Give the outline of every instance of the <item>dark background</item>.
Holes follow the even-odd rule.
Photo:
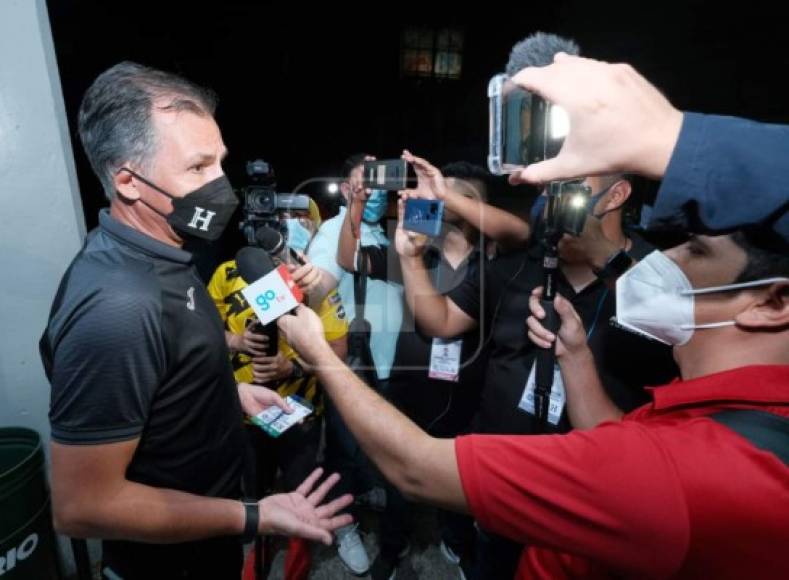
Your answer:
[[[307,179],[332,176],[347,154],[365,150],[381,158],[397,156],[404,147],[439,164],[461,158],[484,165],[487,151],[487,82],[492,75],[503,71],[512,44],[538,29],[576,38],[586,56],[630,63],[665,92],[678,108],[789,123],[789,88],[785,79],[789,63],[784,22],[777,9],[751,2],[724,7],[721,2],[519,2],[516,9],[493,3],[451,4],[442,7],[389,3],[320,8],[299,1],[275,9],[257,0],[225,0],[209,4],[180,2],[49,0],[49,11],[88,226],[95,226],[97,209],[106,203],[76,136],[75,119],[81,96],[98,73],[124,58],[176,72],[215,90],[220,98],[217,118],[231,153],[225,169],[236,187],[245,184],[244,163],[260,156],[275,166],[280,191],[291,191]],[[406,26],[461,27],[465,34],[461,80],[404,79],[400,71],[401,34]],[[496,201],[508,207],[520,205],[524,192],[504,191]],[[325,211],[331,200],[314,188]]]

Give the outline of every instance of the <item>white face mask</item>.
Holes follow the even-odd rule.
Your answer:
[[[672,346],[684,345],[689,341],[696,329],[716,328],[736,325],[734,320],[695,325],[694,308],[694,295],[742,289],[789,281],[787,278],[773,278],[693,290],[691,283],[679,266],[662,252],[654,251],[620,277],[616,284],[616,323],[626,329]]]

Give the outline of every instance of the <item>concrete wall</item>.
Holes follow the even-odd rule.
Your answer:
[[[50,306],[60,278],[80,246],[85,235],[85,226],[74,166],[60,83],[44,0],[4,0],[0,5],[0,201],[0,272],[4,297],[0,302],[0,426],[29,426],[48,438],[49,387],[40,363],[37,344],[46,322]]]
[[[48,417],[49,387],[39,359],[38,345],[59,280],[84,239],[85,227],[57,66],[46,7],[44,0],[1,0],[0,5],[0,285],[2,292],[0,303],[0,427],[23,426],[38,431],[46,443],[49,437]],[[67,571],[73,569],[67,557]]]

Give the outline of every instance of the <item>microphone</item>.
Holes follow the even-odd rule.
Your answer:
[[[248,286],[269,273],[274,270],[274,265],[268,254],[256,248],[245,247],[237,252],[235,259],[239,274],[241,278]],[[264,335],[268,337],[268,344],[266,348],[266,356],[276,356],[278,349],[278,328],[275,322],[264,325],[258,322],[252,326],[252,331],[258,334]]]
[[[235,258],[239,274],[247,285],[254,283],[274,270],[275,266],[268,253],[256,247],[243,247],[237,253]]]
[[[242,293],[262,324],[267,325],[274,322],[281,316],[296,308],[305,299],[303,294],[293,279],[284,264],[276,267],[267,252],[260,248],[254,247],[244,247],[236,254],[236,261],[240,277],[249,285],[242,289]]]
[[[255,233],[255,240],[257,244],[271,256],[283,256],[287,250],[291,258],[301,265],[305,265],[305,261],[291,248],[287,247],[285,240],[280,232],[268,226],[262,226],[257,229]]]
[[[513,46],[505,71],[508,76],[512,77],[523,69],[529,67],[540,67],[552,64],[556,53],[561,52],[573,55],[579,55],[580,51],[578,44],[574,41],[551,33],[535,32]]]

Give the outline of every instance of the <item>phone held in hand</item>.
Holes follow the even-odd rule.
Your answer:
[[[510,174],[522,170],[527,166],[557,156],[570,129],[568,116],[565,110],[518,86],[506,75],[501,74],[492,78],[488,86],[489,106],[489,148],[488,165],[491,172],[496,175]]]
[[[410,231],[422,234],[435,238],[440,234],[442,225],[444,206],[444,202],[439,200],[419,199],[407,199],[405,206],[403,224],[403,228]]]
[[[363,168],[363,186],[367,189],[375,189],[389,191],[399,191],[414,187],[416,184],[416,175],[411,166],[404,159],[394,159],[390,160],[379,160],[365,161]]]

